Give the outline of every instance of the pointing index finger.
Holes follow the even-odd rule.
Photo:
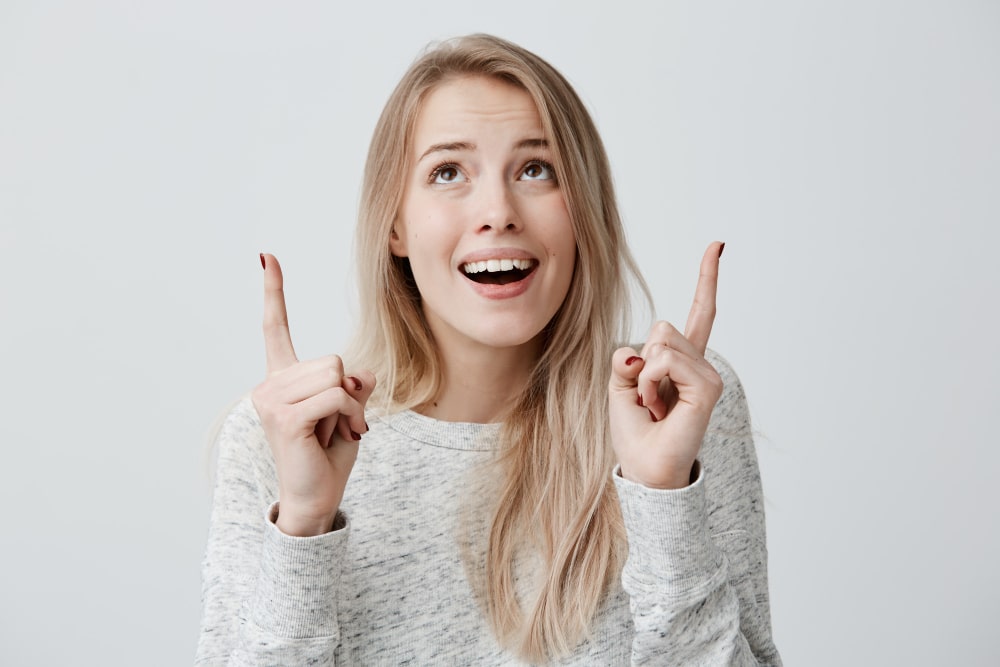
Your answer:
[[[261,259],[264,266],[264,304],[263,327],[268,373],[280,371],[298,362],[293,348],[287,321],[287,315],[283,290],[283,278],[280,265],[272,254],[262,254]]]
[[[719,266],[719,260],[725,243],[714,242],[707,249],[700,264],[700,274],[692,307],[690,311],[685,330],[685,336],[702,354],[706,351],[716,313],[716,301]]]

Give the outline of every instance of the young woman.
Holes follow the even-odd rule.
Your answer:
[[[704,256],[693,308],[684,332],[657,322],[641,350],[624,347],[629,277],[645,290],[625,243],[603,145],[581,101],[560,74],[534,54],[500,39],[479,35],[449,41],[421,57],[403,77],[381,116],[369,151],[357,234],[362,314],[355,349],[345,356],[298,362],[288,332],[280,264],[263,254],[267,377],[228,417],[218,437],[218,474],[204,574],[204,613],[198,664],[259,665],[496,665],[530,663],[586,665],[780,664],[770,631],[762,497],[745,398],[732,369],[706,348],[713,322],[721,243],[711,244]]]

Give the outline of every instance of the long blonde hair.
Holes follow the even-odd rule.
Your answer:
[[[606,386],[615,342],[627,340],[630,277],[649,303],[649,293],[628,250],[615,200],[608,159],[593,121],[569,83],[543,59],[520,47],[490,35],[474,35],[444,42],[418,58],[392,93],[376,126],[365,169],[357,233],[361,321],[351,360],[367,365],[380,379],[379,399],[391,411],[428,404],[442,387],[441,361],[421,308],[420,296],[406,260],[390,254],[389,239],[403,196],[414,124],[423,99],[436,85],[459,76],[493,76],[524,89],[533,98],[555,158],[555,168],[576,235],[577,259],[572,283],[564,303],[547,327],[544,349],[528,381],[500,429],[500,491],[491,510],[482,582],[475,584],[498,642],[532,663],[569,653],[584,638],[613,578],[619,575],[625,543],[620,511],[609,473],[615,462],[609,442]],[[514,591],[514,557],[526,548],[536,549],[544,564],[534,600],[525,609]]]

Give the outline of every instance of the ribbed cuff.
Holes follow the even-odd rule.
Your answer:
[[[336,519],[334,531],[314,537],[296,537],[285,535],[275,525],[278,507],[276,502],[267,511],[267,525],[264,538],[260,569],[251,620],[259,628],[280,637],[303,638],[337,635],[337,599],[340,570],[346,544],[348,529],[346,517],[339,513]]]
[[[618,466],[612,473],[620,502],[629,545],[628,557],[622,575],[623,586],[627,590],[636,588],[660,590],[673,597],[684,597],[714,583],[714,579],[720,574],[723,556],[711,539],[708,528],[706,499],[701,464],[696,462],[696,478],[692,484],[681,489],[671,490],[653,489],[622,478]]]

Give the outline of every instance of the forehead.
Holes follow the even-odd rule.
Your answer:
[[[472,76],[449,79],[434,87],[425,97],[416,116],[413,135],[415,147],[439,141],[443,138],[467,140],[476,139],[475,135],[497,133],[529,133],[540,136],[542,125],[540,116],[532,98],[524,89],[493,77]]]

